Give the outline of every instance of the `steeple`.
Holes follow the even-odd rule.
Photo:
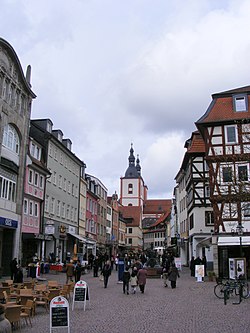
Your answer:
[[[139,176],[141,176],[141,169],[139,157],[139,154],[137,154],[136,164],[136,168]]]
[[[129,166],[134,166],[135,164],[135,159],[134,154],[133,143],[131,143],[130,154],[129,159],[128,157],[129,162]]]
[[[140,176],[137,169],[135,165],[135,158],[134,154],[133,143],[131,143],[130,154],[128,159],[129,161],[129,165],[127,169],[125,174],[125,178],[139,178]]]

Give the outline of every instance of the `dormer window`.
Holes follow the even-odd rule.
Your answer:
[[[248,110],[247,95],[237,95],[233,97],[234,109],[237,112],[241,112],[246,111]]]

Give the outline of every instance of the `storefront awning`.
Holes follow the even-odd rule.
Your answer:
[[[71,236],[76,238],[84,243],[88,244],[92,244],[92,245],[96,244],[96,242],[88,239],[82,236],[68,232],[69,236],[70,234]]]
[[[218,237],[218,246],[239,246],[240,244],[240,237],[238,236],[234,236],[232,237]],[[242,245],[250,245],[250,237],[246,236],[242,236],[241,239]]]

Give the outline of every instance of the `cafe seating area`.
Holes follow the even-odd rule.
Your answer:
[[[11,322],[13,330],[19,330],[21,327],[28,326],[32,327],[32,321],[34,317],[42,313],[42,311],[49,312],[49,306],[52,299],[57,296],[64,296],[70,303],[72,293],[74,289],[74,283],[61,285],[55,280],[43,281],[42,283],[35,279],[21,283],[14,283],[13,280],[6,280],[1,282],[0,289],[0,301],[5,307],[5,317]]]

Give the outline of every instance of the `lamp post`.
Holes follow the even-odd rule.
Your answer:
[[[239,237],[240,243],[240,256],[242,259],[243,254],[242,256],[242,242],[243,228],[244,228],[241,223],[237,223],[239,224],[236,226],[236,231]]]

